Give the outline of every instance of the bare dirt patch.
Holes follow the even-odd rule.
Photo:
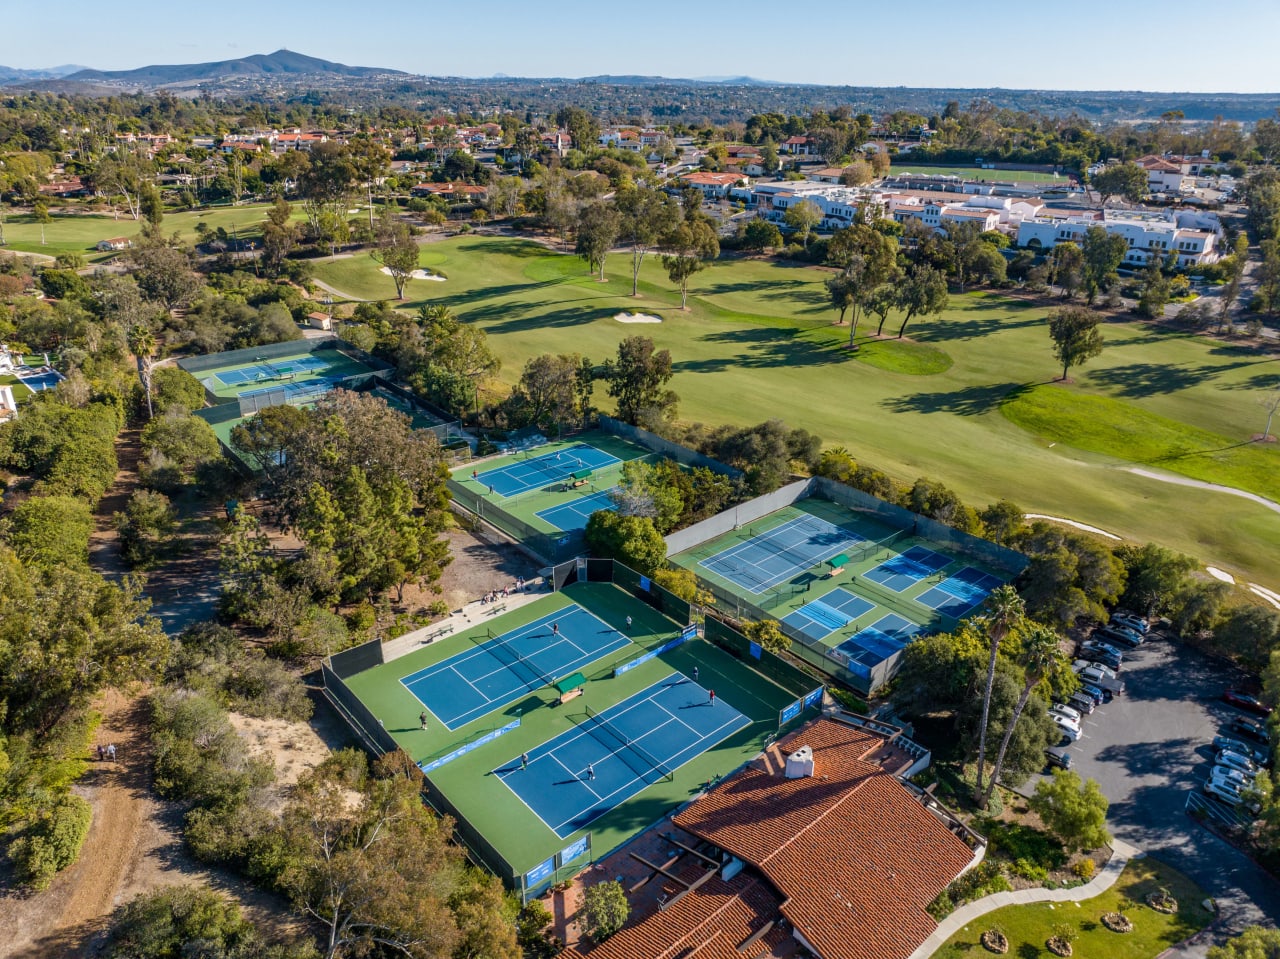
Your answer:
[[[538,566],[515,546],[495,536],[490,539],[460,528],[452,528],[446,532],[452,562],[445,568],[438,584],[439,592],[411,586],[405,588],[403,602],[396,605],[407,610],[424,608],[433,602],[443,599],[451,610],[456,610],[491,591],[514,585],[516,578],[532,579],[536,577]]]
[[[278,800],[282,801],[289,787],[295,784],[304,772],[317,766],[330,755],[330,747],[311,725],[287,720],[258,718],[230,713],[231,724],[247,741],[253,753],[270,758],[275,767],[277,779],[272,788]]]

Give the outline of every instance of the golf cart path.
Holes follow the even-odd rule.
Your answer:
[[[930,937],[912,953],[909,959],[927,959],[956,933],[973,921],[988,913],[1006,906],[1030,904],[1042,902],[1078,902],[1099,896],[1112,886],[1130,860],[1142,857],[1146,854],[1118,839],[1112,839],[1113,855],[1097,876],[1084,885],[1068,889],[1035,888],[996,893],[962,906],[944,919]]]
[[[368,302],[363,298],[354,296],[338,289],[319,279],[313,279],[312,282],[318,287],[332,295],[341,299],[353,302]]]
[[[1206,482],[1137,467],[1127,467],[1125,471],[1147,478],[1166,483],[1217,492],[1225,493],[1247,499],[1259,504],[1275,512],[1280,513],[1280,504],[1256,494],[1230,487]]]

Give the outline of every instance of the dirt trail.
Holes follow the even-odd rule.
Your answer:
[[[113,578],[122,576],[129,571],[120,555],[118,547],[118,535],[113,517],[116,512],[123,512],[132,493],[139,488],[138,470],[141,456],[140,431],[136,429],[126,429],[117,437],[116,448],[119,467],[115,481],[100,501],[95,513],[95,529],[90,538],[89,548],[91,565],[103,575]]]

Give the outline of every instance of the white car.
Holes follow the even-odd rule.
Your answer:
[[[1093,663],[1086,660],[1076,660],[1073,664],[1073,669],[1084,682],[1096,682],[1101,679],[1113,680],[1117,678],[1116,671],[1101,664]]]
[[[1209,779],[1219,779],[1233,782],[1243,789],[1253,787],[1255,780],[1255,774],[1247,772],[1227,766],[1215,765],[1210,772]]]
[[[1243,772],[1252,774],[1256,772],[1257,767],[1251,760],[1240,754],[1228,750],[1224,750],[1218,753],[1216,760],[1217,765],[1239,770]]]
[[[1051,715],[1055,714],[1062,716],[1072,721],[1078,725],[1082,719],[1081,713],[1075,709],[1064,704],[1056,703],[1048,710]]]
[[[1074,742],[1078,741],[1082,734],[1080,726],[1071,722],[1064,717],[1052,714],[1049,716],[1055,723],[1063,734],[1069,741]]]
[[[1141,617],[1127,613],[1117,613],[1112,615],[1111,622],[1127,627],[1145,635],[1149,631],[1150,627],[1148,621]]]
[[[1260,804],[1255,800],[1247,800],[1243,790],[1233,782],[1225,780],[1211,778],[1204,785],[1203,789],[1205,793],[1213,796],[1235,807],[1243,806],[1251,812],[1256,814],[1260,808]]]

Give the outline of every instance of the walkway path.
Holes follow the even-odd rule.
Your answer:
[[[363,298],[354,296],[338,289],[321,280],[313,278],[312,282],[318,287],[325,291],[334,297],[353,302],[366,302]]]
[[[1113,855],[1097,876],[1083,886],[1067,889],[1053,889],[1037,888],[997,893],[966,904],[944,919],[932,935],[912,953],[909,959],[927,959],[957,932],[981,916],[1006,906],[1048,902],[1084,901],[1100,895],[1112,886],[1130,860],[1140,858],[1146,854],[1118,839],[1112,839]]]
[[[403,635],[383,644],[383,660],[387,662],[405,655],[421,647],[438,641],[459,631],[467,629],[495,616],[508,612],[548,595],[547,587],[540,581],[534,581],[526,584],[526,589],[490,603],[473,602],[454,612],[449,618]]]
[[[1230,487],[1206,482],[1184,477],[1137,467],[1128,467],[1125,471],[1147,478],[1166,483],[1225,493],[1247,499],[1257,503],[1275,512],[1280,513],[1280,504],[1256,494]]]

